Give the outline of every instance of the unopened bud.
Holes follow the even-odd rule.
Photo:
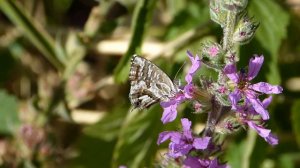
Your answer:
[[[259,25],[260,24],[256,22],[255,23],[251,17],[250,19],[246,13],[244,16],[242,16],[238,23],[234,33],[233,36],[233,43],[237,43],[243,45],[243,44],[247,44],[254,36],[255,32]]]
[[[221,27],[224,27],[226,23],[227,17],[227,16],[229,13],[229,12],[238,14],[244,11],[248,3],[248,0],[210,0],[210,15],[212,20],[217,23],[221,25]]]
[[[224,63],[223,59],[224,57],[224,52],[221,46],[217,43],[208,42],[208,43],[203,44],[202,49],[202,59],[203,63],[212,68],[220,69]]]

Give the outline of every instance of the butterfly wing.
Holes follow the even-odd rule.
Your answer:
[[[167,101],[176,94],[178,89],[176,85],[174,85],[170,78],[163,71],[150,61],[144,58],[134,55],[131,61],[131,65],[129,77],[130,83],[131,84],[129,96],[132,105],[141,109],[148,108],[152,105],[160,101]]]

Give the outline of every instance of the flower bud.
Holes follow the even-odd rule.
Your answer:
[[[211,0],[210,3],[210,15],[212,20],[217,23],[221,25],[221,27],[224,27],[226,23],[227,16],[229,12],[238,13],[239,13],[243,12],[246,7],[248,3],[248,0]]]
[[[218,43],[208,42],[204,44],[203,43],[202,50],[202,62],[206,64],[208,66],[212,68],[214,68],[218,69],[223,66],[221,65],[225,62],[223,60],[224,52],[222,48]]]
[[[236,28],[235,29],[233,36],[233,43],[237,43],[243,45],[243,44],[247,44],[254,36],[255,32],[259,25],[259,23],[255,22],[254,22],[252,18],[249,18],[247,14],[246,14],[242,16],[238,23]]]
[[[215,128],[215,132],[222,134],[231,134],[236,132],[239,131],[242,126],[234,116],[235,115],[229,115],[219,121]]]

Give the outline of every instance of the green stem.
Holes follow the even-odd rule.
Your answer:
[[[232,38],[234,31],[236,19],[236,13],[234,12],[228,11],[226,19],[226,23],[224,29],[223,28],[224,33],[223,42],[223,48],[226,52],[227,51],[232,47]]]
[[[248,130],[247,138],[246,141],[245,146],[244,150],[245,149],[243,154],[241,164],[241,168],[248,168],[250,167],[250,163],[251,155],[253,151],[255,144],[257,135],[256,132],[250,129],[251,130]]]

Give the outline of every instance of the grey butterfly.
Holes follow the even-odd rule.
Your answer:
[[[130,85],[131,85],[130,89],[129,98],[132,105],[136,108],[143,109],[148,108],[152,105],[158,102],[163,101],[169,101],[171,97],[174,97],[178,91],[178,86],[174,84],[167,74],[163,72],[160,68],[150,61],[135,54],[131,60],[131,65],[129,77]]]

